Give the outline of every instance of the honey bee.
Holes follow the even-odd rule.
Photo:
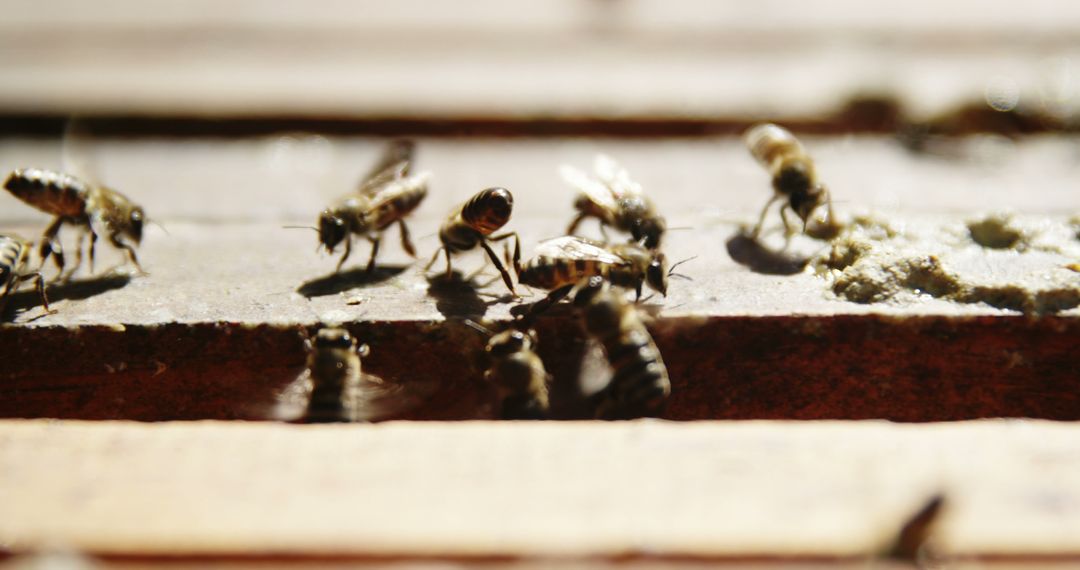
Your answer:
[[[308,356],[307,365],[312,385],[304,421],[311,423],[342,422],[357,421],[359,414],[358,407],[361,377],[361,357],[368,355],[368,348],[365,344],[358,347],[356,341],[346,330],[339,328],[325,328],[318,331],[314,340],[314,345]]]
[[[513,236],[516,245],[513,263],[516,269],[518,265],[520,246],[520,240],[516,231],[497,235],[490,235],[509,221],[513,206],[513,196],[506,188],[492,187],[481,191],[457,208],[442,225],[439,232],[439,238],[442,245],[435,253],[425,269],[429,269],[437,259],[440,252],[445,252],[447,266],[446,273],[448,277],[452,274],[451,258],[452,254],[470,250],[480,245],[499,271],[504,282],[512,294],[516,294],[510,275],[488,243],[507,239]]]
[[[400,230],[402,248],[411,256],[415,257],[416,253],[404,218],[419,206],[427,194],[430,173],[424,172],[413,175],[409,174],[414,146],[411,141],[399,141],[390,145],[382,158],[371,173],[364,179],[357,193],[344,197],[320,214],[318,228],[320,243],[331,254],[339,243],[345,241],[345,250],[335,270],[339,271],[351,254],[352,235],[363,236],[373,245],[367,267],[368,272],[374,269],[382,235],[390,225],[397,223]]]
[[[658,248],[666,228],[666,220],[657,214],[651,200],[643,193],[641,185],[630,179],[627,171],[609,156],[601,154],[595,158],[594,165],[595,179],[570,165],[563,165],[560,170],[563,179],[580,192],[573,205],[579,211],[565,232],[571,236],[583,220],[592,217],[600,221],[602,231],[607,225],[630,234],[633,242],[639,242],[650,250]]]
[[[484,375],[485,380],[495,385],[500,393],[500,418],[509,420],[542,419],[547,417],[549,407],[548,388],[550,377],[535,350],[538,343],[537,335],[533,329],[521,330],[513,328],[494,334],[487,329],[470,321],[465,321],[468,325],[490,336],[485,350],[492,362]]]
[[[632,243],[606,245],[575,236],[564,236],[544,241],[537,247],[537,256],[520,265],[518,280],[521,284],[550,291],[548,296],[534,305],[529,314],[536,315],[569,295],[572,289],[585,278],[596,276],[602,277],[614,285],[635,290],[636,298],[640,300],[644,284],[666,297],[670,276],[686,277],[673,272],[675,267],[685,261],[681,261],[669,267],[664,254]]]
[[[670,379],[660,353],[642,320],[635,305],[628,302],[625,297],[611,290],[607,281],[599,276],[592,276],[575,287],[574,304],[580,313],[586,332],[601,344],[614,373],[597,410],[597,417],[604,419],[616,419],[656,415],[660,413],[671,391]]]
[[[4,288],[0,298],[0,313],[2,313],[9,295],[16,289],[21,282],[33,279],[43,307],[47,312],[52,313],[49,306],[43,277],[39,271],[25,272],[26,268],[29,263],[30,251],[32,246],[30,242],[20,237],[12,235],[0,235],[0,285]]]
[[[34,168],[14,170],[6,179],[3,187],[22,201],[44,212],[55,215],[54,219],[44,232],[39,251],[43,265],[49,256],[55,254],[54,261],[60,271],[60,279],[69,279],[82,264],[82,243],[88,233],[90,237],[89,254],[92,273],[95,251],[95,245],[99,235],[104,235],[113,246],[124,251],[128,259],[141,273],[145,273],[138,262],[134,246],[123,240],[128,237],[136,247],[141,241],[146,216],[143,209],[118,192],[104,186],[89,183],[64,173]],[[76,264],[64,274],[65,260],[57,235],[64,223],[85,227],[78,240]]]
[[[744,139],[752,156],[767,169],[771,176],[775,193],[762,210],[759,220],[752,233],[755,238],[759,235],[768,210],[775,201],[787,199],[787,203],[781,206],[780,214],[788,235],[792,233],[785,210],[790,209],[796,213],[803,222],[803,231],[806,232],[808,222],[814,210],[824,204],[827,208],[829,226],[835,226],[835,219],[829,193],[824,185],[818,180],[814,163],[801,144],[789,130],[774,124],[764,123],[753,127],[745,133]]]

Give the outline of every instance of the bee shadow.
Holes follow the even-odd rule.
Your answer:
[[[745,231],[740,231],[727,240],[726,247],[730,257],[736,262],[757,273],[772,275],[794,275],[802,272],[809,262],[810,258],[770,249],[761,244],[757,239],[749,235]]]
[[[464,279],[459,272],[455,271],[448,277],[443,273],[427,277],[429,285],[428,294],[436,300],[436,308],[446,319],[458,319],[467,318],[475,320],[481,319],[486,313],[489,306],[503,301],[503,297],[495,297],[485,301],[477,291],[488,284],[479,284],[473,279]]]
[[[297,288],[297,292],[308,298],[332,295],[356,288],[371,286],[388,280],[400,274],[407,269],[410,265],[389,265],[387,266],[377,266],[370,272],[363,268],[356,268],[330,274],[304,282]]]
[[[131,281],[131,275],[124,273],[110,273],[95,277],[51,284],[46,285],[46,294],[50,304],[64,300],[83,300],[106,292],[124,287]],[[8,297],[6,306],[0,312],[0,322],[6,322],[14,319],[17,313],[28,311],[41,304],[39,295],[32,282],[21,290],[13,293]]]

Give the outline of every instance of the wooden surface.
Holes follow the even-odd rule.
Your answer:
[[[58,313],[43,317],[29,288],[16,295],[15,324],[0,328],[4,383],[0,416],[137,419],[275,418],[279,395],[303,372],[303,340],[317,323],[344,322],[373,349],[364,369],[416,392],[415,405],[395,417],[454,419],[491,417],[491,396],[481,380],[483,338],[460,322],[463,318],[505,320],[514,305],[490,268],[471,285],[424,276],[422,265],[438,245],[433,236],[443,215],[480,188],[498,184],[511,188],[517,198],[511,227],[521,233],[528,257],[537,241],[560,234],[571,216],[572,191],[557,176],[558,163],[586,166],[600,149],[619,158],[654,197],[671,225],[692,228],[670,233],[666,252],[672,261],[698,256],[680,268],[694,281],[673,280],[669,296],[645,303],[676,389],[666,416],[675,419],[734,418],[886,418],[911,421],[1010,416],[1079,419],[1080,397],[1073,379],[1078,308],[1036,318],[1011,310],[918,297],[906,302],[860,304],[839,299],[811,271],[771,271],[747,263],[755,250],[737,237],[739,226],[750,224],[768,195],[768,178],[736,140],[420,140],[417,166],[434,172],[430,195],[410,223],[423,262],[412,266],[390,231],[378,271],[372,277],[357,268],[330,279],[335,259],[316,253],[313,231],[281,229],[285,224],[311,224],[322,207],[349,190],[377,153],[379,141],[292,135],[241,140],[147,139],[94,141],[81,147],[102,178],[143,204],[170,232],[151,225],[139,253],[150,275],[131,279],[116,274],[49,289]],[[870,138],[808,139],[843,215],[877,211],[904,223],[962,228],[977,207],[992,211],[1013,207],[1020,215],[1059,223],[1076,209],[1073,144],[1049,136],[985,146],[977,140],[961,143],[942,156],[910,154],[889,138]],[[556,311],[540,324],[541,353],[555,377],[557,417],[584,417],[576,386],[603,381],[603,369],[568,311]],[[29,139],[0,144],[1,168],[60,165],[56,142]],[[977,272],[987,279],[1029,278],[1033,268],[1067,274],[1068,255],[1047,270],[1022,262],[1030,256],[1006,252],[977,260]],[[5,227],[35,237],[48,219],[5,194],[0,197]],[[799,237],[788,252],[795,257],[822,252],[826,245]],[[483,267],[476,255],[458,259],[456,267],[468,273]],[[99,266],[107,268],[120,259],[104,245]],[[351,267],[362,267],[368,250],[361,244]],[[765,245],[779,249],[783,242],[773,232]],[[541,294],[522,290],[526,302]],[[597,236],[593,223],[582,230]]]
[[[1080,555],[1080,452],[1076,425],[1014,420],[907,426],[879,422],[751,423],[391,423],[374,426],[293,426],[217,422],[160,424],[0,421],[0,543],[15,552],[47,543],[62,544],[94,554],[165,556],[225,555],[240,557],[307,555],[370,557],[401,555],[453,559],[543,556],[611,559],[737,559],[746,557],[859,560],[872,557],[893,539],[902,523],[934,493],[943,492],[948,500],[933,534],[941,552],[953,557],[1035,557]]]
[[[1080,13],[1075,4],[1060,0],[997,5],[991,10],[975,0],[953,4],[946,11],[930,0],[871,7],[855,0],[836,0],[810,5],[782,2],[630,1],[566,0],[534,6],[509,6],[490,0],[472,0],[447,8],[412,2],[394,4],[328,0],[297,6],[244,2],[195,2],[166,7],[122,0],[88,6],[72,0],[43,4],[26,0],[8,0],[0,27],[0,111],[18,114],[140,115],[381,118],[596,118],[811,117],[830,112],[855,93],[893,94],[917,117],[927,117],[1000,91],[1020,93],[1020,105],[1074,114],[1078,99],[1069,66],[1079,53],[1074,33]]]

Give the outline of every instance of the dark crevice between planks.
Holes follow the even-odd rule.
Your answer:
[[[1080,386],[1075,381],[1075,349],[1080,339],[1080,320],[1059,317],[807,316],[692,317],[657,320],[650,326],[670,372],[673,390],[664,418],[675,420],[724,419],[884,419],[908,422],[944,421],[991,417],[1025,417],[1064,420],[1080,420]],[[204,323],[150,326],[0,327],[0,417],[145,420],[280,419],[280,396],[304,372],[305,340],[314,327]],[[458,321],[365,321],[347,326],[372,349],[363,370],[397,386],[410,403],[382,419],[455,420],[490,418],[495,410],[492,390],[482,380],[484,338]],[[579,385],[605,368],[586,343],[578,322],[556,313],[538,322],[540,354],[554,378],[552,393],[553,415],[559,419],[588,417]]]

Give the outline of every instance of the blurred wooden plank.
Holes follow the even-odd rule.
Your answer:
[[[913,426],[878,423],[621,423],[385,424],[378,426],[289,426],[230,423],[155,424],[6,421],[0,424],[0,494],[5,514],[0,519],[0,542],[14,552],[56,542],[97,554],[177,556],[371,556],[468,558],[533,556],[648,559],[773,557],[865,559],[887,544],[907,517],[932,493],[944,492],[949,503],[934,534],[943,552],[953,556],[1076,556],[1080,551],[1080,471],[1077,426],[1039,422],[999,421]]]
[[[972,1],[943,13],[933,1],[870,8],[849,0],[804,7],[781,3],[637,2],[563,2],[525,8],[478,0],[453,8],[326,1],[312,6],[193,3],[166,7],[114,0],[108,6],[89,8],[77,3],[12,2],[0,27],[1,110],[5,113],[54,114],[278,117],[476,119],[597,118],[811,117],[834,111],[848,97],[867,92],[894,95],[916,119],[982,99],[987,89],[1017,90],[1024,105],[1071,116],[1079,100],[1069,70],[1079,54],[1072,32],[1080,13],[1072,4],[1049,0],[988,10]]]

